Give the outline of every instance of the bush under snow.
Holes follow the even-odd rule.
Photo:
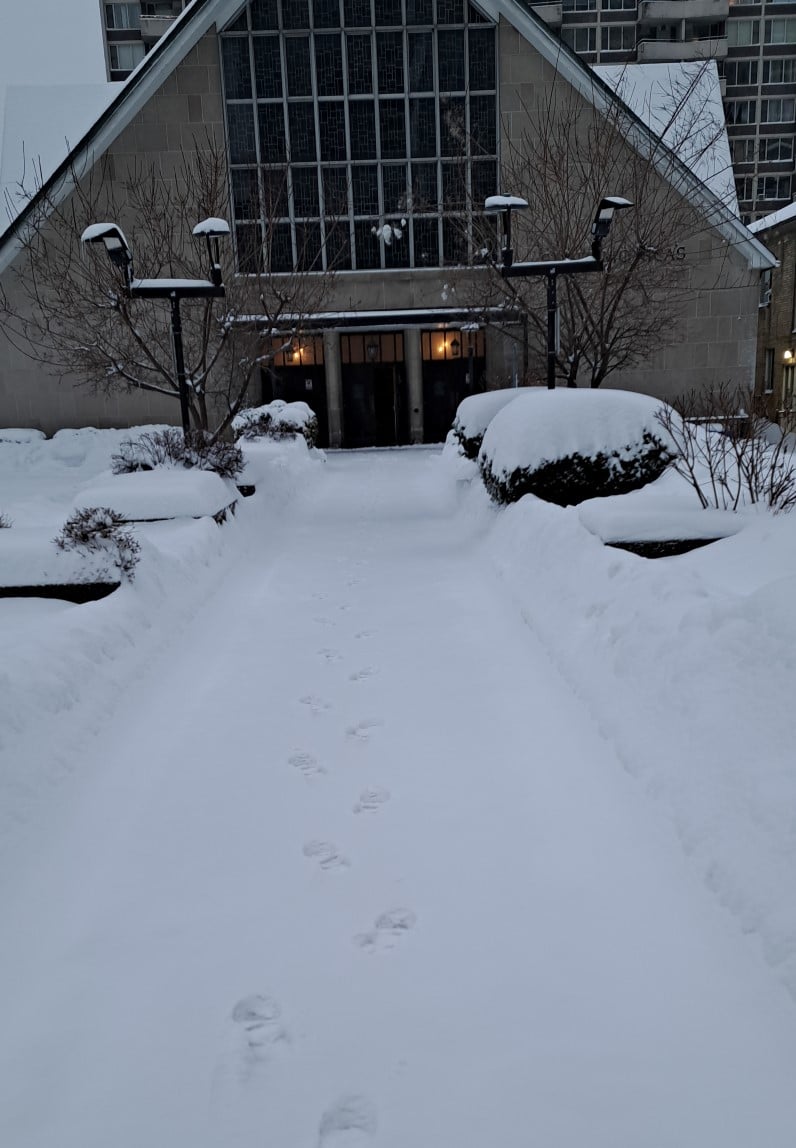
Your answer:
[[[232,428],[236,438],[250,439],[267,438],[277,440],[293,438],[301,436],[306,440],[308,447],[313,447],[317,441],[318,431],[318,421],[316,415],[306,403],[298,401],[289,403],[282,400],[275,400],[270,403],[240,411],[233,421]]]
[[[466,397],[458,406],[455,417],[452,432],[466,458],[476,461],[480,450],[485,431],[496,414],[517,398],[528,393],[527,389],[510,388],[490,391]]]
[[[243,455],[237,445],[221,440],[212,441],[201,431],[191,431],[186,438],[181,429],[171,427],[142,434],[137,438],[124,441],[112,458],[112,469],[115,474],[127,474],[159,468],[180,467],[214,472],[222,478],[234,479],[240,475],[244,466]]]
[[[561,506],[574,505],[589,498],[630,492],[658,478],[674,458],[674,449],[656,418],[661,401],[634,392],[563,388],[529,393],[498,412],[486,430],[478,461],[485,485],[494,501],[510,504],[528,493]]]
[[[94,506],[76,510],[67,520],[55,541],[57,548],[67,551],[73,550],[86,555],[104,554],[110,558],[113,564],[128,581],[132,581],[135,568],[140,558],[140,546],[133,534],[126,526],[125,520],[115,511],[107,507]]]

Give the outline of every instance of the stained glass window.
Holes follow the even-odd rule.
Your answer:
[[[344,15],[346,27],[369,27],[371,24],[371,7],[370,0],[344,0]]]
[[[296,217],[319,218],[319,198],[317,172],[317,168],[313,166],[308,168],[294,167],[292,171],[293,199],[294,212]]]
[[[312,96],[312,81],[310,65],[310,44],[309,37],[301,37],[288,37],[285,42],[286,56],[287,83],[288,95],[293,97]]]
[[[249,41],[247,37],[236,37],[224,37],[221,42],[222,46],[222,62],[224,78],[225,93],[228,100],[251,99],[251,74],[249,60]]]
[[[353,34],[347,36],[348,86],[350,95],[372,94],[371,39],[369,35]]]
[[[349,106],[351,157],[354,160],[376,159],[375,105],[373,101],[368,101],[352,101]]]
[[[289,103],[288,108],[290,139],[290,158],[292,162],[307,162],[316,160],[316,139],[313,104],[305,101],[305,103]]]
[[[316,29],[327,28],[338,28],[340,25],[340,11],[339,0],[313,0],[313,14],[314,26]]]
[[[252,0],[240,19],[220,36],[234,217],[240,269],[358,269],[438,266],[476,259],[491,225],[482,214],[483,199],[497,191],[496,26],[467,0]]]
[[[258,99],[267,99],[278,98],[282,97],[282,69],[279,39],[275,36],[259,36],[253,38],[254,65],[256,94]]]
[[[321,102],[318,109],[319,117],[320,151],[322,161],[338,161],[346,159],[345,107],[342,101]]]
[[[352,190],[353,210],[355,215],[378,215],[378,168],[374,165],[359,165],[352,168]]]
[[[433,34],[429,32],[409,32],[409,92],[432,92],[434,87],[433,50]]]
[[[382,158],[389,159],[406,157],[405,106],[403,100],[381,100],[379,104],[381,151]]]
[[[227,111],[228,141],[231,164],[248,164],[255,163],[257,158],[255,142],[253,109],[251,105],[233,104],[228,104]]]
[[[319,96],[343,96],[343,70],[341,41],[339,35],[315,35],[315,58],[317,91]]]
[[[308,0],[281,0],[283,26],[287,29],[302,29],[310,27]],[[276,8],[274,0],[271,1]]]
[[[262,162],[270,164],[285,163],[287,159],[287,154],[283,106],[281,102],[277,104],[258,104],[258,112],[260,143],[260,155]]]
[[[403,46],[403,34],[399,32],[377,32],[376,40],[377,54],[378,88],[380,94],[402,92],[404,87]]]
[[[276,30],[278,26],[278,10],[275,0],[251,0],[250,8],[252,27],[255,31],[262,30]]]

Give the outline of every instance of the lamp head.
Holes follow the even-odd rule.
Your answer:
[[[219,259],[219,249],[218,245],[220,238],[230,237],[230,224],[225,220],[218,217],[209,217],[196,225],[192,232],[193,236],[198,238],[205,237],[207,244],[211,267],[210,276],[213,283],[217,288],[222,286],[222,274]]]
[[[109,258],[114,265],[128,272],[132,262],[132,254],[124,234],[119,226],[111,222],[105,222],[89,225],[83,232],[81,236],[81,243],[103,243]]]
[[[604,197],[600,202],[592,226],[592,234],[595,239],[602,239],[606,237],[610,229],[615,211],[628,208],[633,206],[632,202],[621,197]]]
[[[226,220],[215,217],[211,217],[202,221],[195,226],[192,233],[195,236],[205,236],[209,238],[218,237],[228,237],[230,234],[230,225]]]

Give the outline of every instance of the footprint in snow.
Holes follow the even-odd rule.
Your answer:
[[[321,1115],[318,1131],[318,1148],[357,1148],[376,1133],[378,1125],[377,1113],[375,1107],[367,1097],[357,1094],[348,1094],[342,1096]]]
[[[402,938],[415,927],[417,919],[416,915],[411,909],[400,907],[387,911],[376,918],[373,929],[355,936],[354,941],[358,946],[367,952],[380,952],[392,950],[400,943]]]
[[[268,1060],[290,1042],[289,1034],[281,1022],[281,1007],[277,1001],[268,996],[256,994],[242,998],[237,1002],[232,1011],[231,1018],[238,1030],[239,1053],[245,1068]]]
[[[305,857],[314,860],[325,870],[335,870],[347,868],[351,865],[345,856],[341,855],[334,844],[330,842],[316,839],[305,843],[302,850]]]
[[[354,635],[355,639],[360,640],[367,639],[371,637],[375,634],[374,630],[365,629],[358,632]]]
[[[366,719],[348,727],[346,731],[347,736],[356,740],[363,741],[368,741],[372,730],[380,727],[384,725],[383,719]]]
[[[297,751],[288,758],[288,763],[304,776],[305,780],[310,781],[316,780],[327,772],[325,769],[312,754],[304,751]]]
[[[366,666],[359,670],[349,674],[349,681],[354,682],[364,680],[379,672],[375,667]]]
[[[330,703],[314,694],[303,695],[299,700],[301,704],[307,706],[310,710],[315,715],[328,711],[332,708]]]
[[[362,791],[357,802],[353,807],[353,812],[357,814],[365,812],[375,812],[379,810],[383,804],[390,800],[390,794],[387,789],[380,787],[374,787]]]
[[[339,651],[329,648],[323,648],[318,651],[318,656],[323,658],[328,662],[337,662],[341,660],[342,656]]]

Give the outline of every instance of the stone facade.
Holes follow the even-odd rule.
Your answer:
[[[692,234],[682,237],[681,315],[663,346],[635,369],[612,375],[606,384],[669,397],[690,388],[728,379],[750,385],[754,376],[759,272],[750,268],[743,255],[694,213]],[[203,37],[109,148],[112,177],[119,185],[140,163],[156,163],[167,180],[178,169],[183,153],[199,148],[206,133],[219,142],[225,137],[218,35],[213,30]],[[5,340],[0,357],[0,424],[36,426],[50,433],[61,427],[84,425],[131,425],[151,421],[180,421],[177,402],[137,392],[109,399],[83,390],[68,376],[59,381],[46,376]],[[380,321],[373,313],[439,310],[457,304],[465,306],[479,293],[479,279],[490,272],[450,267],[338,273],[323,307],[329,312],[369,312],[368,326],[377,331],[393,328],[388,314]],[[529,111],[549,98],[551,84],[565,91],[565,81],[510,23],[501,18],[499,29],[499,94],[501,129],[506,145],[516,145],[529,125]],[[424,424],[424,367],[419,329],[430,326],[420,318],[404,328],[402,381],[408,405],[405,441],[420,442],[428,438]],[[345,407],[339,333],[333,326],[323,332],[329,444],[346,445]],[[517,353],[517,340],[490,329],[486,338],[486,366],[480,381],[489,386],[511,385],[521,373],[522,355]],[[13,274],[5,272],[2,287],[13,292]],[[618,138],[616,147],[631,152],[628,144]],[[600,114],[584,102],[584,108],[591,117]]]

